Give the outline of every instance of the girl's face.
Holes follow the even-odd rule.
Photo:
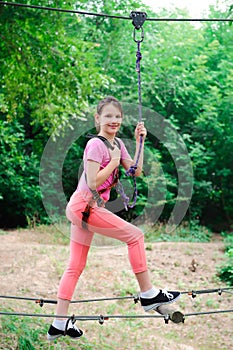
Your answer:
[[[121,112],[117,107],[110,103],[104,106],[101,112],[101,114],[96,114],[95,117],[97,124],[99,124],[100,128],[100,133],[109,137],[114,137],[117,132],[120,128],[122,121],[122,117]]]

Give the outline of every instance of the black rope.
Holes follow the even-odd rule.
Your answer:
[[[108,14],[91,12],[77,10],[73,10],[43,6],[25,4],[8,2],[0,1],[0,5],[4,5],[18,7],[43,10],[49,11],[53,11],[67,13],[75,13],[83,15],[91,16],[95,16],[109,18],[128,20],[129,20],[133,19],[129,16],[112,15]],[[146,21],[157,21],[162,22],[160,21],[173,22],[233,22],[233,18],[146,18]]]
[[[0,1],[0,4],[5,5],[13,6],[18,7],[22,7],[26,8],[43,10],[59,12],[70,13],[75,13],[83,15],[95,16],[102,17],[114,18],[121,19],[131,19],[130,17],[120,16],[111,15],[102,13],[89,12],[77,10],[73,10],[58,8],[49,7],[45,6],[31,5],[18,3],[6,2]]]
[[[10,312],[0,311],[0,315],[13,316],[31,317],[46,318],[64,318],[70,320],[77,320],[81,321],[92,320],[98,320],[99,318],[99,316],[73,316],[75,315],[70,316],[64,315],[46,314],[34,314],[30,313],[14,312]]]
[[[231,294],[233,294],[233,292],[231,291],[224,290],[224,292]]]
[[[233,19],[231,18],[195,18],[147,18],[148,21],[160,21],[177,22],[214,22],[233,22]]]
[[[139,300],[139,296],[137,295],[134,296],[118,297],[98,298],[81,300],[73,300],[69,302],[74,304],[77,303],[99,302],[102,301],[106,301],[121,300],[134,299],[134,301],[136,304]],[[57,304],[57,300],[53,300],[49,299],[38,298],[22,297],[14,296],[0,295],[0,298],[7,299],[21,300],[28,301],[34,301],[41,306],[46,303],[51,304]]]
[[[125,300],[134,299],[135,304],[136,303],[141,299],[137,293],[136,295],[120,297],[112,297],[100,298],[86,299],[74,300],[69,303],[80,303],[97,302],[106,301],[121,300]],[[195,298],[197,295],[204,294],[218,293],[220,296],[223,292],[232,294],[231,289],[232,291],[233,287],[224,287],[222,288],[208,289],[202,290],[182,291],[181,294],[184,295],[186,294]],[[41,307],[45,303],[57,304],[57,300],[46,299],[40,298],[36,298],[26,297],[16,296],[0,295],[0,298],[5,299],[23,300],[26,301],[35,301],[35,303],[40,304]]]
[[[96,316],[74,316],[76,315],[69,316],[65,315],[43,314],[34,314],[30,313],[14,312],[0,311],[0,315],[11,316],[34,317],[38,317],[53,318],[55,317],[68,319],[66,324],[66,328],[70,320],[74,323],[76,321],[93,321],[97,320],[102,326],[105,320],[114,319],[128,319],[151,318],[164,318],[166,324],[168,323],[169,315],[112,315],[102,316],[104,315]],[[223,292],[230,293],[232,292],[230,291],[233,287],[225,287],[227,288],[205,289],[207,290],[185,291],[181,292],[181,294],[188,294],[194,298],[199,294],[217,293],[221,296]],[[136,296],[118,297],[102,298],[73,301],[70,303],[78,303],[100,301],[116,300],[129,299],[133,299],[136,304],[140,299],[139,295],[134,295]],[[33,298],[12,296],[6,296],[0,295],[0,298],[22,300],[34,301],[40,304],[41,307],[45,303],[51,303],[55,304],[58,301],[53,300]],[[185,318],[186,317],[192,316],[207,315],[225,313],[232,313],[233,311],[231,308],[226,310],[219,310],[199,312],[189,313],[183,315],[183,323]]]
[[[225,288],[212,289],[202,290],[196,290],[196,291],[194,290],[190,292],[183,292],[180,294],[188,293],[186,294],[190,295],[194,298],[198,295],[202,294],[206,294],[217,293],[220,295],[224,292],[232,293],[230,291],[233,287],[227,287]]]
[[[50,318],[63,318],[74,321],[88,321],[99,320],[120,319],[126,319],[147,318],[161,318],[164,316],[162,315],[112,315],[102,316],[104,315],[97,316],[93,315],[89,316],[90,315],[78,316],[73,315],[71,316],[64,315],[46,314],[34,314],[30,313],[14,312],[10,312],[0,311],[0,315],[11,316],[27,317]]]
[[[227,310],[223,310],[207,311],[202,312],[188,313],[183,316],[189,317],[190,316],[208,315],[214,314],[225,313],[229,313],[233,312],[233,309],[229,309]]]
[[[5,316],[11,316],[28,317],[49,318],[63,318],[74,321],[92,321],[97,320],[103,323],[104,320],[117,319],[129,319],[162,318],[166,318],[164,317],[168,315],[159,315],[155,314],[151,315],[109,315],[103,316],[105,315],[93,316],[95,315],[88,316],[90,315],[78,316],[73,315],[71,316],[64,315],[44,314],[34,314],[30,313],[12,312],[0,311],[0,315]],[[184,317],[206,315],[225,313],[232,313],[233,309],[229,309],[225,310],[219,310],[209,311],[190,313],[184,314]]]

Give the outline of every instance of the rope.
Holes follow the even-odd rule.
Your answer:
[[[77,10],[72,10],[59,8],[55,8],[51,7],[34,5],[24,4],[18,3],[6,2],[0,1],[0,4],[5,5],[13,6],[17,7],[21,7],[26,8],[44,10],[49,11],[53,11],[67,13],[74,13],[78,14],[85,15],[93,16],[110,18],[125,19],[130,19],[130,17],[120,16],[111,15],[107,14],[90,12],[83,11]]]
[[[142,104],[141,83],[141,73],[140,64],[142,57],[141,51],[140,48],[141,42],[143,41],[144,37],[143,27],[137,28],[141,30],[141,38],[138,40],[136,40],[136,29],[137,29],[135,24],[133,20],[134,28],[134,40],[137,44],[136,61],[136,71],[138,74],[138,113],[139,117],[138,118],[138,122],[142,122]],[[133,203],[129,205],[127,204],[129,208],[133,208],[136,204],[138,193],[137,187],[136,180],[135,176],[139,161],[142,150],[143,141],[143,137],[144,136],[140,135],[140,140],[139,147],[136,159],[135,164],[130,167],[126,172],[127,177],[128,176],[132,176],[133,178],[134,191],[133,198]],[[144,20],[144,22],[146,18],[145,16]]]
[[[233,292],[229,291],[223,291],[227,293],[233,294]]]
[[[93,302],[108,301],[119,300],[134,299],[135,303],[139,301],[139,296],[130,296],[126,297],[116,297],[102,298],[88,299],[82,300],[78,300],[70,301],[70,303],[84,303]],[[41,306],[46,303],[51,304],[56,304],[57,302],[57,300],[53,300],[40,298],[36,298],[12,296],[8,296],[0,295],[0,298],[9,299],[21,300],[28,301],[34,301]]]
[[[74,321],[93,321],[97,320],[101,324],[103,324],[105,320],[116,319],[133,319],[164,318],[166,323],[167,323],[167,315],[113,315],[108,315],[104,316],[104,315],[95,316],[91,315],[77,316],[74,315],[70,316],[65,315],[43,314],[22,313],[20,312],[6,312],[0,311],[0,315],[5,316],[13,316],[26,317],[49,318],[63,318]],[[197,316],[204,315],[208,315],[224,313],[232,313],[233,309],[229,309],[225,310],[219,310],[209,311],[190,313],[184,314],[183,317]]]
[[[25,4],[0,1],[0,5],[19,7],[34,9],[44,10],[48,11],[52,11],[68,13],[75,13],[83,15],[92,16],[96,16],[100,17],[111,18],[127,20],[131,20],[131,17],[127,16],[113,15],[101,13],[89,12],[77,10],[73,10],[57,8],[42,6]],[[233,22],[233,18],[148,18],[145,20],[150,21],[154,21],[179,22]]]
[[[30,313],[12,312],[1,312],[0,310],[0,315],[12,316],[33,317],[39,317],[44,318],[42,317],[49,318],[63,318],[67,319],[68,318],[77,321],[87,321],[98,320],[102,317],[104,320],[115,319],[125,319],[146,318],[159,318],[164,317],[161,315],[112,315],[102,316],[104,315],[97,316],[93,315],[89,316],[90,315],[79,316],[81,315],[75,316],[76,315],[69,316],[65,315],[45,314],[34,314]]]
[[[233,293],[229,291],[232,289],[233,289],[233,287],[229,287],[225,288],[211,289],[203,290],[199,290],[188,292],[188,295],[191,295],[194,299],[197,295],[202,294],[218,293],[220,296],[223,292],[230,293],[232,294]],[[183,293],[185,293],[184,291]]]
[[[67,326],[70,319],[72,322],[79,321],[93,321],[97,320],[102,326],[105,320],[114,319],[125,319],[160,318],[164,318],[166,324],[168,322],[170,315],[110,315],[102,316],[104,315],[95,316],[91,316],[87,315],[81,316],[80,315],[76,316],[75,315],[69,316],[65,315],[43,314],[39,314],[16,312],[0,311],[0,315],[11,316],[31,317],[52,318],[56,317],[68,319],[66,324]],[[218,293],[220,296],[224,292],[233,294],[230,291],[233,287],[225,287],[227,288],[205,289],[207,290],[185,291],[181,292],[181,294],[186,294],[195,297],[199,294]],[[136,304],[140,299],[139,295],[134,295],[136,296],[120,297],[101,298],[73,301],[70,303],[80,303],[104,301],[112,300],[133,299]],[[55,304],[58,302],[55,300],[41,299],[28,297],[8,296],[0,295],[0,298],[22,300],[34,301],[42,307],[44,303],[50,303]],[[189,313],[182,315],[182,323],[186,317],[195,316],[216,314],[225,313],[232,313],[233,309],[228,309],[226,310],[220,310],[208,311]]]
[[[203,290],[183,291],[181,292],[182,296],[186,294],[195,298],[197,295],[204,294],[219,293],[217,294],[222,295],[223,292],[233,294],[231,291],[233,287],[222,287],[224,288],[207,289]],[[114,297],[99,298],[89,299],[74,300],[69,303],[79,303],[98,302],[106,301],[121,300],[125,300],[134,299],[135,304],[136,303],[140,300],[139,295],[133,295],[135,296]],[[16,296],[0,295],[0,298],[18,300],[31,301],[35,301],[35,303],[40,304],[41,307],[45,303],[57,304],[57,300],[54,300],[39,298],[24,297]]]
[[[214,314],[225,313],[229,313],[233,312],[233,309],[229,309],[227,310],[220,310],[210,311],[202,312],[188,313],[183,316],[187,316],[186,317],[192,316],[207,315]]]

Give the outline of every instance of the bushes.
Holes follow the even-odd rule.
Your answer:
[[[223,234],[224,237],[225,247],[226,262],[220,267],[219,272],[219,276],[221,280],[226,282],[231,286],[233,286],[233,234],[231,233],[229,234]]]
[[[108,93],[135,107],[133,126],[138,113],[137,98],[137,75],[135,71],[135,54],[136,48],[131,36],[132,24],[125,20],[120,26],[115,19],[102,20],[52,12],[0,6],[1,17],[0,24],[2,39],[0,43],[0,73],[2,77],[0,92],[0,120],[17,121],[11,125],[6,122],[2,125],[3,139],[3,163],[1,167],[1,206],[5,215],[8,209],[9,225],[22,225],[29,221],[44,218],[41,210],[36,168],[47,138],[52,134],[58,140],[68,126],[72,131],[73,121],[79,123],[78,128],[86,130],[88,120],[92,121],[93,116],[84,114]],[[127,214],[129,218],[140,215],[148,198],[148,187],[155,189],[150,203],[153,213],[164,209],[159,221],[167,221],[175,205],[189,200],[185,189],[193,187],[193,194],[186,219],[197,220],[202,224],[218,232],[229,229],[233,218],[233,185],[231,180],[233,168],[232,154],[233,140],[233,124],[232,63],[233,59],[232,34],[228,23],[204,23],[199,30],[189,23],[161,23],[146,24],[146,36],[142,46],[142,94],[143,106],[149,108],[143,115],[147,127],[150,152],[145,153],[147,172],[147,183],[139,180],[140,194],[139,207]],[[110,13],[114,10],[124,14],[141,7],[135,0],[108,2],[100,0],[88,2],[88,10],[95,12]],[[77,158],[81,156],[77,145],[73,148],[73,154],[66,162],[63,176],[65,192],[69,196],[77,182]],[[70,1],[68,6],[66,2],[50,0],[50,5],[55,7],[87,9],[87,4],[82,1]],[[177,141],[186,145],[191,161],[185,163],[184,154]],[[212,8],[211,16],[227,17],[230,13],[218,10],[216,14]],[[168,121],[176,132],[167,133]],[[177,10],[172,15],[179,17],[185,13]],[[194,172],[194,180],[187,166],[190,163]],[[180,194],[179,185],[184,185]],[[164,116],[159,124],[159,116]],[[75,147],[78,152],[76,158]]]
[[[33,153],[27,154],[28,145],[28,140],[25,140],[25,134],[23,126],[16,121],[11,123],[0,121],[0,227],[6,227],[25,226],[28,224],[34,223],[38,220],[45,218],[45,213],[42,205],[38,177],[39,162],[37,156]]]

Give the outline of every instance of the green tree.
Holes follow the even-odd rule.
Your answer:
[[[136,46],[132,38],[133,28],[131,21],[89,16],[65,14],[55,12],[0,6],[0,64],[1,84],[0,93],[0,119],[9,132],[12,122],[16,120],[23,136],[16,142],[21,142],[28,156],[33,155],[39,161],[48,136],[61,137],[63,131],[80,121],[80,130],[85,131],[92,115],[86,112],[101,97],[107,94],[112,94],[124,101],[136,106],[138,101],[137,92],[137,73],[135,72]],[[194,191],[188,216],[220,230],[230,227],[233,219],[232,156],[232,111],[232,91],[233,69],[232,27],[228,23],[220,22],[206,23],[197,28],[187,22],[152,22],[146,21],[144,25],[145,38],[141,45],[142,56],[141,67],[143,105],[163,116],[168,123],[181,135],[188,148],[194,171]],[[146,155],[148,160],[147,173],[157,173],[158,160],[163,173],[159,172],[157,179],[150,177],[150,185],[156,189],[160,183],[165,184],[158,193],[161,202],[154,204],[154,210],[166,203],[161,219],[166,220],[173,208],[177,199],[179,181],[176,167],[169,151],[175,145],[176,139],[172,130],[169,141],[165,144],[149,134]],[[141,6],[140,2],[131,0],[125,2],[100,0],[87,2],[79,0],[66,3],[59,1],[51,1],[50,6],[65,8],[75,8],[87,11],[123,15],[129,15],[132,10],[146,10],[148,16],[167,17],[171,14],[164,10],[156,14]],[[63,168],[63,178],[66,193],[70,194],[77,179],[75,160],[79,164],[84,143],[78,140],[69,151]],[[231,16],[231,8],[224,11],[212,6],[210,17],[221,17]],[[143,181],[139,183],[142,208],[147,192],[147,184]],[[163,125],[144,115],[146,125],[149,131],[155,123],[163,131]],[[175,10],[172,16],[188,16],[184,11]],[[189,170],[184,167],[185,183],[190,180]],[[122,131],[129,136],[133,134],[130,127]],[[133,114],[132,125],[137,122],[137,113]],[[43,5],[41,1],[34,1],[33,4]]]
[[[1,225],[6,226],[11,223],[24,225],[27,217],[34,217],[35,213],[46,214],[41,209],[42,203],[39,188],[39,170],[40,158],[47,140],[52,133],[54,137],[61,136],[63,128],[71,126],[72,122],[80,120],[80,126],[86,119],[85,113],[90,102],[99,96],[99,86],[108,85],[108,79],[99,68],[95,58],[95,43],[84,40],[78,36],[82,22],[81,18],[75,15],[66,15],[54,12],[13,7],[0,5],[0,50],[0,73],[1,77],[0,100],[0,118],[2,127],[1,132],[9,136],[8,145],[12,151],[15,146],[15,151],[2,153],[2,169],[1,194],[2,209]],[[28,169],[28,177],[20,171],[20,180],[16,186],[14,178],[17,166],[25,168],[24,162],[28,162],[28,167],[32,166],[32,169]],[[28,214],[24,206],[27,196],[31,198],[35,198],[32,209],[32,200],[27,200],[31,207],[32,213]],[[51,6],[65,6],[64,2],[60,1],[49,2]],[[20,128],[20,137],[15,140],[14,132],[15,128]],[[38,186],[28,186],[29,179]],[[34,5],[41,5],[40,1],[33,1]],[[18,152],[25,152],[19,158]],[[4,170],[9,175],[4,177]],[[19,193],[24,193],[23,200]],[[13,215],[16,220],[11,220]]]
[[[95,44],[89,41],[85,41],[78,36],[82,21],[78,16],[49,11],[10,7],[0,5],[1,19],[0,25],[1,33],[1,70],[2,82],[1,95],[4,100],[4,108],[1,109],[2,117],[9,121],[15,118],[21,119],[28,128],[32,128],[32,136],[43,131],[50,135],[53,131],[58,135],[60,129],[70,123],[71,119],[78,119],[83,117],[83,112],[87,109],[89,100],[94,99],[98,96],[98,85],[109,84],[106,76],[100,71],[94,57],[95,51]],[[50,5],[64,7],[64,1],[51,1]],[[32,3],[40,5],[40,0]]]
[[[9,124],[5,121],[0,121],[0,217],[1,227],[9,227],[24,226],[27,224],[35,224],[41,222],[41,219],[46,217],[41,201],[41,197],[38,178],[38,169],[39,163],[36,155],[32,153],[30,155],[25,152],[28,147],[28,142],[25,138],[25,133],[23,127],[16,120]]]

